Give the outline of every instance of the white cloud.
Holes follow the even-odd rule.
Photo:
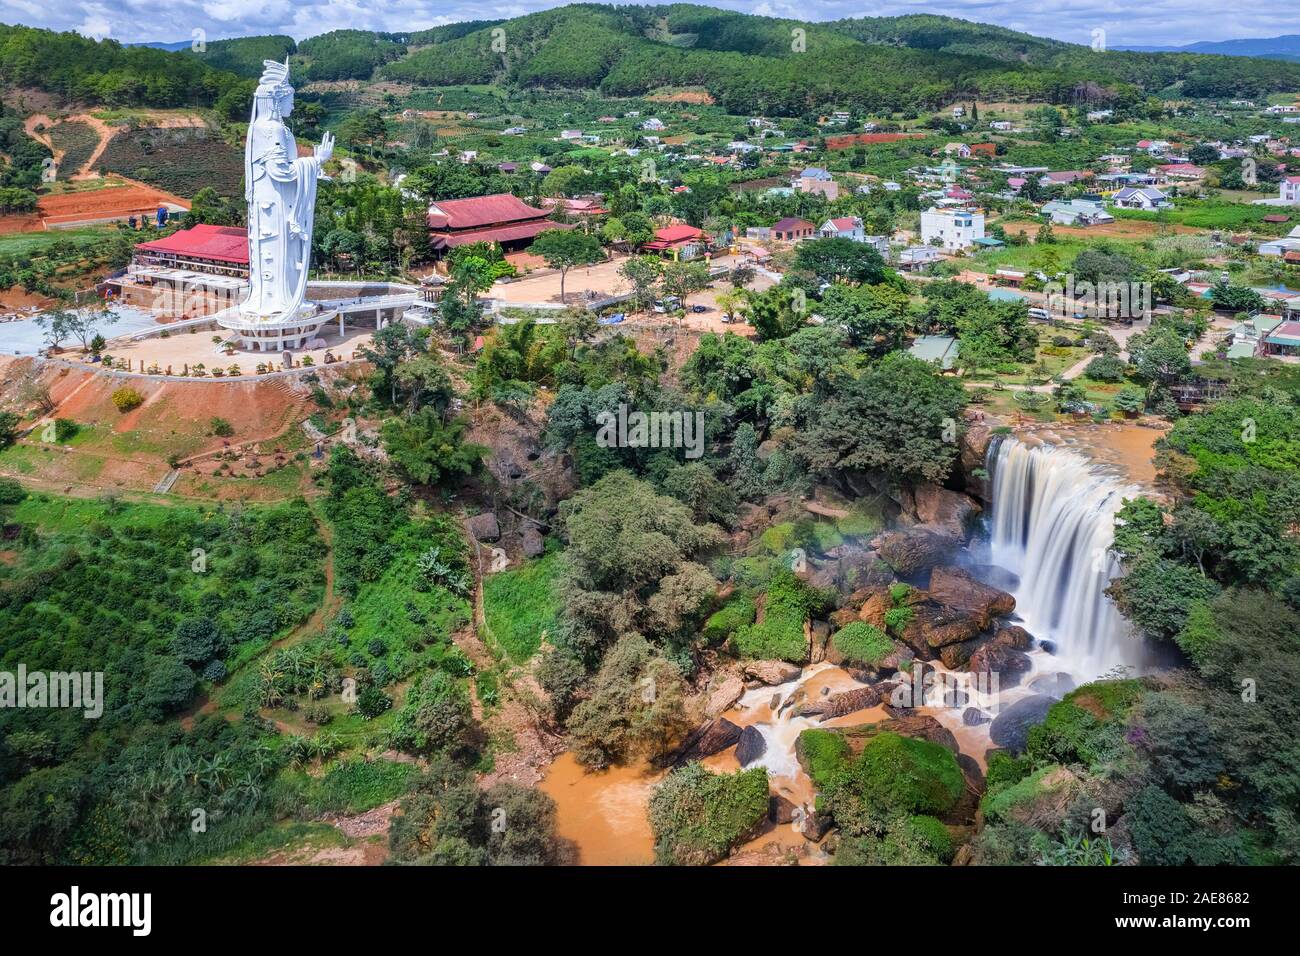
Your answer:
[[[300,39],[342,27],[404,32],[460,20],[507,17],[560,5],[556,0],[517,0],[490,7],[476,0],[167,0],[65,0],[53,5],[29,0],[0,0],[0,21],[96,35],[108,35],[127,42],[183,40],[197,27],[213,38],[283,32]],[[803,0],[714,0],[714,5],[743,12],[816,20],[923,13],[946,15],[1003,25],[1037,35],[1088,44],[1094,29],[1105,29],[1110,45],[1173,44],[1244,37],[1265,37],[1297,32],[1296,17],[1284,5],[1225,8],[1221,0],[1149,0],[1139,5],[1123,0],[1023,0],[1013,6],[991,0]]]

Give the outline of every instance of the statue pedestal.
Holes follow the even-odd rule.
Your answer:
[[[219,314],[216,318],[219,325],[237,335],[242,349],[254,352],[272,352],[310,348],[313,340],[317,339],[322,325],[338,318],[338,309],[308,302],[290,316],[274,315],[267,317],[243,314],[236,308]]]

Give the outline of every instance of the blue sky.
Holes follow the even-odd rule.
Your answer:
[[[344,27],[393,31],[414,30],[461,20],[510,17],[563,4],[550,0],[518,0],[497,5],[459,0],[150,0],[0,0],[0,22],[76,31],[98,38],[108,36],[127,42],[185,40],[198,28],[211,38],[284,32],[299,39]],[[1174,44],[1245,37],[1267,37],[1300,31],[1289,3],[1264,4],[1225,10],[1223,0],[1146,0],[1140,4],[1127,0],[1021,0],[1013,4],[983,0],[852,2],[845,0],[757,0],[714,0],[710,5],[746,12],[796,19],[830,20],[846,17],[933,13],[992,23],[1035,34],[1087,44],[1096,29],[1103,29],[1110,44]]]

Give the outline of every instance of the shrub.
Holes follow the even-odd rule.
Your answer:
[[[1115,395],[1114,404],[1116,409],[1126,414],[1135,414],[1139,412],[1145,407],[1146,395],[1142,389],[1135,386],[1126,386]]]
[[[1113,355],[1102,355],[1089,362],[1084,371],[1085,376],[1096,381],[1109,382],[1118,382],[1123,380],[1127,369],[1126,362]]]
[[[19,504],[27,497],[27,492],[19,482],[10,478],[0,478],[0,506]]]
[[[1174,866],[1193,865],[1204,866],[1244,864],[1250,861],[1237,834],[1221,834],[1196,824],[1186,807],[1154,785],[1148,785],[1127,801],[1125,817],[1141,864]]]
[[[807,659],[808,651],[803,627],[813,606],[819,604],[814,591],[788,571],[780,571],[774,577],[767,593],[762,622],[743,626],[735,632],[733,642],[739,655],[744,658],[757,659],[780,659],[800,664]]]
[[[392,700],[378,688],[373,686],[365,686],[358,692],[356,705],[357,713],[367,720],[376,718],[392,707]]]
[[[55,430],[55,441],[61,443],[68,441],[78,433],[80,426],[73,420],[66,418],[56,418],[54,422]]]
[[[210,421],[210,427],[213,434],[219,437],[229,437],[234,434],[234,429],[232,424],[226,419],[219,417],[213,417]]]
[[[119,412],[126,413],[140,406],[145,399],[135,388],[128,386],[123,386],[113,392],[111,398]]]
[[[707,865],[722,859],[767,817],[769,794],[766,770],[759,768],[728,774],[714,774],[696,762],[669,775],[656,789],[650,800],[649,817],[655,840],[656,863],[672,865]]]
[[[885,612],[884,618],[887,629],[892,633],[899,634],[904,631],[915,615],[913,611],[909,606],[899,608],[893,608]]]
[[[1024,757],[1017,757],[1005,751],[995,750],[987,757],[986,780],[987,791],[991,792],[1001,787],[1016,784],[1030,772],[1030,762]]]
[[[753,624],[756,616],[756,609],[753,597],[746,593],[742,592],[734,595],[705,621],[701,634],[705,642],[710,645],[719,644],[740,629]]]
[[[832,643],[836,650],[848,661],[864,664],[871,667],[877,667],[894,650],[892,640],[878,628],[866,621],[855,621],[835,633],[832,638]]]

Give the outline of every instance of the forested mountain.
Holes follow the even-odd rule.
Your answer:
[[[309,80],[386,79],[425,85],[495,84],[508,87],[595,90],[609,96],[638,96],[662,87],[700,87],[730,111],[796,115],[848,105],[865,112],[932,108],[966,97],[1129,102],[1153,93],[1193,96],[1254,96],[1300,88],[1300,65],[1270,60],[1185,53],[1094,52],[1090,47],[1030,36],[1006,28],[929,15],[854,19],[816,23],[748,15],[696,5],[624,6],[577,4],[506,20],[459,23],[406,34],[341,29],[296,44],[289,36],[269,36],[210,41],[203,51],[169,52],[23,28],[0,27],[0,79],[19,85],[34,85],[92,102],[162,105],[214,102],[238,77],[255,78],[264,59],[294,58],[296,74]]]
[[[125,46],[113,40],[95,41],[71,32],[59,33],[41,29],[0,24],[0,85],[36,88],[60,95],[71,102],[112,105],[148,105],[153,106],[212,105],[244,82],[235,74],[208,64],[191,55],[138,46]]]

